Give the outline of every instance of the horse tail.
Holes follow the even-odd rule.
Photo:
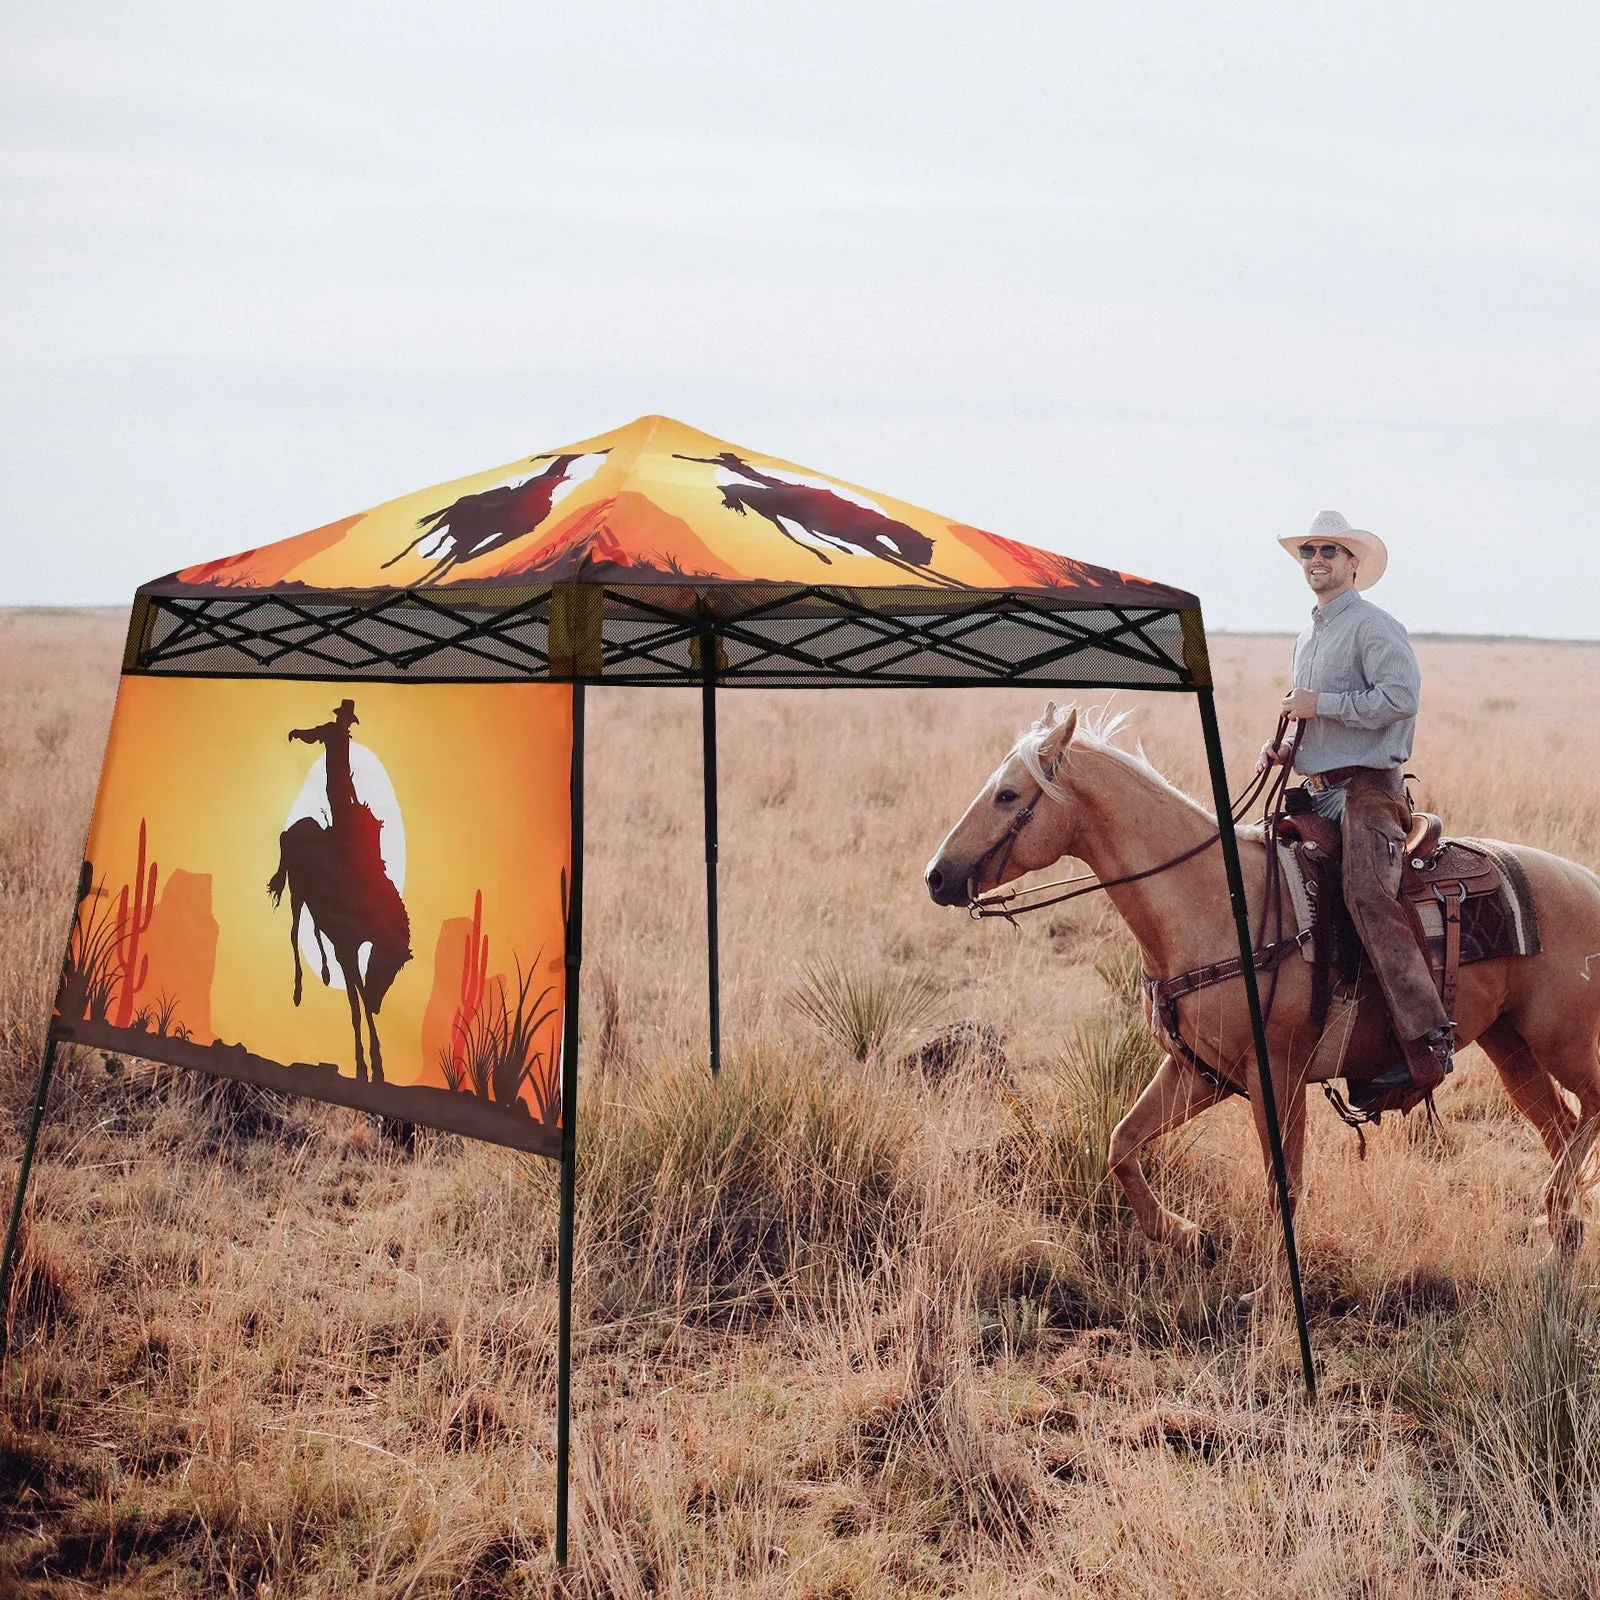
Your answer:
[[[281,897],[287,881],[287,867],[282,836],[280,836],[280,859],[277,871],[269,881],[267,888],[275,907],[281,903]]]

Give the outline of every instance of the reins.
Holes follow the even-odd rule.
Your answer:
[[[1092,872],[1017,891],[998,890],[977,898],[969,906],[969,915],[975,919],[1001,917],[1014,924],[1017,916],[1045,909],[1082,896],[1142,880],[1157,875],[1201,854],[1219,841],[1220,831],[1212,834],[1200,843],[1176,856],[1149,868],[1108,880],[1099,880]],[[1026,904],[1014,904],[1016,895],[1036,893],[1080,883],[1082,887]]]

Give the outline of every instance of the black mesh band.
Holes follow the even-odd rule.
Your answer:
[[[140,591],[124,667],[132,673],[198,676],[454,681],[574,680],[623,685],[702,681],[701,640],[716,638],[716,678],[722,684],[796,687],[1015,684],[1189,689],[1197,681],[1185,652],[1183,610],[1130,593],[1127,603],[1070,604],[1033,594],[739,585],[619,587],[567,584],[519,590],[330,592]]]

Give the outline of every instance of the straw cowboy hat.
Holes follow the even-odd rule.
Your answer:
[[[1358,567],[1354,587],[1358,590],[1368,589],[1379,581],[1387,566],[1387,550],[1382,540],[1369,531],[1352,528],[1343,515],[1336,511],[1326,510],[1317,515],[1306,535],[1280,538],[1278,543],[1299,560],[1299,546],[1308,542],[1326,542],[1341,544],[1358,559]]]

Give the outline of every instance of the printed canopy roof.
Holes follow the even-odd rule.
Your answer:
[[[399,499],[277,543],[183,569],[140,589],[126,664],[128,671],[208,675],[454,679],[569,678],[618,683],[699,679],[712,662],[719,682],[838,684],[995,682],[1191,684],[1203,664],[1196,599],[1185,592],[1016,542],[652,416],[613,431]]]

